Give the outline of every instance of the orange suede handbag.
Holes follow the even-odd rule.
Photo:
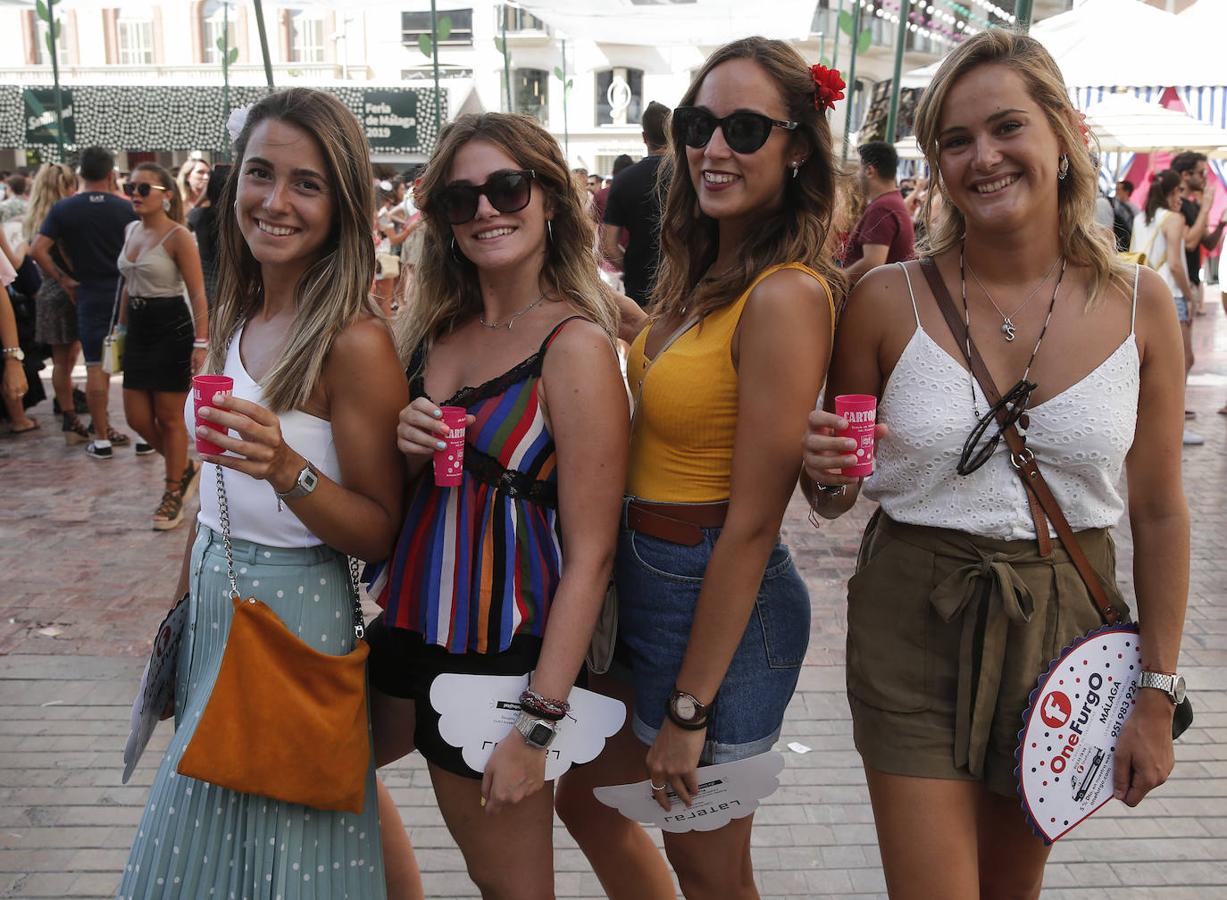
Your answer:
[[[219,515],[228,569],[234,615],[217,678],[196,730],[179,762],[177,773],[235,790],[319,809],[362,812],[370,758],[366,666],[369,648],[365,640],[355,561],[350,560],[355,646],[347,655],[335,656],[319,652],[292,634],[273,610],[252,596],[242,600],[237,585],[223,475],[221,467],[217,471]]]

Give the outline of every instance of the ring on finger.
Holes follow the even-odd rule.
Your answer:
[[[650,785],[653,792],[656,792],[666,790],[667,785],[657,785],[653,782],[650,782]]]

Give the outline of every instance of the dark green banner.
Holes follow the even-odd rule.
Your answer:
[[[360,120],[371,148],[375,150],[397,151],[403,148],[419,148],[418,112],[420,93],[386,90],[362,90],[362,111]]]
[[[58,139],[54,89],[26,88],[22,93],[24,104],[25,126],[25,140],[27,145],[48,144],[56,144]],[[62,119],[64,134],[64,145],[75,144],[75,123],[72,90],[68,88],[61,89]]]

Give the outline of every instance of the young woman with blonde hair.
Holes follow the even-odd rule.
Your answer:
[[[368,228],[373,209],[369,149],[355,116],[334,95],[296,87],[267,96],[252,107],[234,147],[237,163],[222,194],[220,295],[206,369],[234,378],[233,396],[216,395],[205,419],[224,432],[205,429],[186,407],[190,429],[229,452],[205,456],[200,515],[187,549],[176,597],[190,591],[189,622],[177,663],[176,731],[156,776],[119,891],[120,898],[189,897],[384,898],[385,890],[373,764],[368,773],[361,813],[320,810],[240,792],[178,774],[176,768],[215,686],[233,615],[227,570],[231,547],[239,592],[262,600],[300,640],[322,654],[345,655],[354,647],[353,589],[346,556],[379,560],[388,554],[400,517],[403,468],[395,447],[396,419],[407,397],[391,334],[368,295],[374,267]]]
[[[553,896],[553,791],[543,778],[552,725],[564,715],[597,618],[612,564],[626,449],[628,410],[614,340],[616,313],[597,276],[592,223],[555,139],[529,116],[493,113],[464,116],[445,128],[415,194],[426,228],[414,300],[403,312],[402,352],[413,401],[401,412],[398,439],[410,479],[404,522],[392,557],[374,574],[371,591],[385,611],[369,628],[376,755],[381,766],[417,749],[426,758],[443,818],[464,855],[470,876],[486,898],[539,898]],[[439,735],[439,715],[428,699],[434,678],[450,672],[532,676],[518,728],[499,743],[483,772],[477,772]],[[463,479],[458,487],[437,487],[430,461],[448,433],[439,405],[463,406],[468,412]],[[398,818],[385,806],[384,825]]]
[[[802,485],[820,514],[832,519],[852,506],[862,485],[838,471],[856,461],[829,399],[841,393],[879,396],[877,464],[863,491],[881,505],[865,532],[857,573],[849,583],[847,676],[854,737],[865,767],[889,892],[893,898],[1038,897],[1049,848],[1036,836],[1019,806],[1014,753],[1028,696],[1054,656],[1103,620],[1068,555],[1032,507],[986,401],[929,287],[921,261],[876,269],[857,285],[842,319],[829,379],[827,410],[811,414]],[[1093,221],[1098,172],[1057,66],[1037,40],[994,28],[969,38],[945,59],[917,109],[916,132],[943,204],[924,247],[997,385],[1025,415],[1026,443],[1115,607],[1129,613],[1117,589],[1111,533],[1125,507],[1117,484],[1127,478],[1144,669],[1175,673],[1188,583],[1188,519],[1180,472],[1182,349],[1170,291],[1153,269],[1122,266],[1107,233]],[[1172,703],[1161,690],[1143,688],[1119,739],[1114,776],[1115,795],[1133,807],[1173,768]]]
[[[184,226],[182,197],[168,171],[156,163],[141,163],[123,187],[140,219],[128,226],[117,264],[123,278],[117,322],[127,331],[124,347],[124,406],[126,421],[142,437],[144,445],[161,454],[165,464],[165,489],[151,521],[154,530],[171,530],[183,522],[183,507],[196,488],[199,466],[188,461],[188,435],[183,422],[183,410],[192,375],[203,367],[208,347],[208,312],[199,254],[194,240]]]
[[[186,222],[186,216],[199,206],[208,204],[207,195],[207,188],[212,175],[212,168],[208,162],[199,158],[193,158],[186,161],[181,165],[175,181],[183,201],[183,211]]]
[[[83,443],[89,440],[89,429],[79,419],[75,408],[72,371],[80,351],[77,335],[76,314],[72,300],[56,280],[45,276],[36,295],[36,341],[52,346],[52,379],[54,394],[62,415],[62,430],[67,444]],[[77,188],[77,176],[71,167],[60,163],[47,163],[35,175],[30,194],[30,203],[22,227],[27,244],[32,244],[48,212],[56,202],[75,193]],[[58,245],[50,251],[61,269],[71,270],[71,266]]]
[[[658,857],[640,827],[593,800],[591,787],[651,778],[655,799],[667,810],[674,794],[688,804],[701,778],[700,765],[741,760],[770,750],[777,738],[809,643],[809,595],[778,532],[800,469],[804,414],[813,409],[824,381],[842,280],[825,252],[837,195],[827,112],[839,94],[825,69],[809,66],[784,42],[749,37],[717,50],[700,69],[672,117],[672,146],[660,178],[669,186],[661,223],[662,257],[650,310],[654,319],[631,346],[627,373],[638,398],[616,569],[619,609],[618,639],[631,676],[628,689],[604,679],[601,688],[632,699],[632,741],[624,737],[592,765],[566,775],[558,809],[612,897],[673,896],[669,878],[658,878]],[[750,853],[752,814],[714,830],[664,834],[666,853],[687,898],[757,898]]]

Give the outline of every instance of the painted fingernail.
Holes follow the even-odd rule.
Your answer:
[[[203,426],[197,426],[196,431],[198,435],[206,436],[210,430]]]
[[[442,441],[436,441],[435,444],[436,449],[441,451],[446,449],[446,444]]]
[[[214,404],[220,404],[225,400],[226,396],[223,392],[216,392],[213,397],[212,400]]]
[[[442,414],[441,410],[435,409],[432,413],[433,417],[437,418],[441,418]]]

